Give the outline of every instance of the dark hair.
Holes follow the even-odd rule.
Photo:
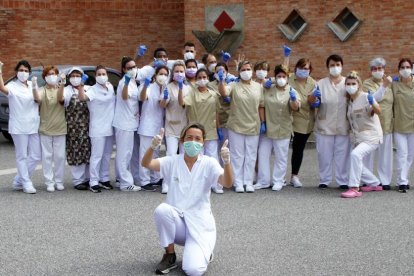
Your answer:
[[[209,56],[215,56],[211,53],[207,53],[203,55],[202,58],[202,63],[206,65],[207,64],[207,60]]]
[[[31,66],[27,60],[22,60],[18,62],[15,68],[15,72],[18,72],[19,67],[22,66],[23,66],[29,69],[29,73],[31,73]]]
[[[187,131],[192,128],[198,129],[202,131],[203,140],[205,140],[206,136],[206,132],[204,126],[198,123],[194,123],[187,126],[183,129],[181,133],[180,140],[183,142]]]
[[[198,71],[196,73],[195,77],[197,78],[200,73],[205,72],[207,76],[209,75],[206,69],[204,68],[200,68],[202,69],[198,69]]]
[[[186,46],[189,47],[195,47],[195,44],[192,42],[187,41],[184,45],[185,48]]]
[[[255,63],[253,70],[255,71],[260,69],[258,68],[266,68],[265,70],[269,71],[270,69],[270,67],[268,63],[266,62],[268,61],[263,61]]]
[[[162,51],[164,51],[168,56],[167,50],[165,48],[161,47],[156,49],[155,50],[153,56],[155,58],[157,58],[157,54]]]
[[[287,76],[289,75],[289,71],[287,67],[285,65],[281,64],[275,66],[274,72],[275,78],[279,73],[283,73],[287,75]]]
[[[216,68],[219,67],[224,67],[227,73],[228,71],[228,67],[226,63],[222,62],[218,62],[216,66]]]
[[[106,71],[107,73],[107,68],[105,66],[101,65],[97,65],[95,69],[95,74],[98,70],[102,69]]]
[[[295,66],[295,71],[296,73],[296,69],[301,68],[302,68],[308,64],[309,64],[309,70],[311,74],[312,70],[312,66],[310,60],[307,58],[302,58],[298,60]]]
[[[163,65],[161,66],[160,66],[156,68],[154,76],[156,76],[159,72],[161,69],[165,69],[167,72],[167,76],[169,73],[169,68],[167,66]]]
[[[185,61],[185,66],[187,67],[189,62],[190,64],[191,62],[195,63],[196,67],[198,67],[198,64],[196,60],[194,59],[189,59]]]
[[[401,66],[403,64],[401,63],[407,62],[409,63],[411,68],[413,67],[413,63],[412,63],[411,59],[407,58],[403,58],[399,61],[398,68],[399,70]]]
[[[251,68],[252,66],[250,62],[251,61],[246,60],[242,61],[237,65],[237,71],[240,72],[242,66],[246,65],[250,65]]]
[[[326,63],[326,67],[329,68],[329,63],[331,60],[335,62],[340,62],[343,67],[343,61],[342,57],[336,54],[332,54],[334,55],[331,55],[327,58]]]
[[[47,75],[49,71],[53,70],[57,76],[59,73],[59,72],[58,68],[52,65],[48,65],[44,67],[42,74],[42,77],[44,80]]]
[[[122,59],[121,64],[121,70],[122,74],[124,74],[123,69],[126,68],[126,64],[131,61],[134,61],[134,59],[132,59],[132,58],[128,56],[124,56]]]

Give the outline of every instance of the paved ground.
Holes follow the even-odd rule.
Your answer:
[[[265,190],[250,194],[238,194],[227,190],[224,195],[212,195],[212,203],[218,230],[218,237],[215,253],[215,260],[209,267],[207,275],[414,275],[414,223],[412,212],[414,208],[414,190],[402,195],[395,191],[371,193],[365,193],[361,199],[347,200],[339,198],[340,191],[333,188],[323,191],[317,189],[317,162],[315,148],[306,149],[302,177],[305,187],[301,189],[287,187],[279,192]],[[13,148],[11,144],[0,138],[0,275],[153,275],[154,268],[163,253],[158,244],[152,213],[156,206],[163,201],[164,195],[148,192],[128,193],[110,191],[99,194],[74,190],[68,186],[64,192],[47,193],[42,183],[41,169],[35,172],[34,179],[38,192],[35,196],[12,191],[11,182],[13,176],[8,169],[15,167]],[[170,275],[184,275],[179,269]],[[70,176],[67,170],[65,182],[70,183]],[[180,263],[182,249],[178,249]]]

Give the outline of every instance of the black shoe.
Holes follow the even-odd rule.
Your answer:
[[[398,187],[398,191],[402,193],[406,193],[407,191],[407,185],[399,185]]]
[[[407,190],[411,189],[410,188],[410,185],[405,185],[407,186]]]
[[[148,185],[141,186],[142,191],[144,191],[155,192],[156,190],[157,189],[150,184],[146,184]]]
[[[328,185],[324,184],[319,184],[318,188],[321,189],[327,189],[328,187]]]
[[[89,188],[89,182],[85,183],[87,182],[85,182],[74,186],[75,189],[80,190],[88,190]]]
[[[101,191],[101,189],[99,185],[93,185],[95,186],[90,186],[89,189],[91,192],[96,193],[100,193]]]
[[[152,183],[150,183],[150,185],[155,186],[161,186],[163,182],[163,179],[160,179],[159,181]]]
[[[338,187],[342,190],[348,190],[349,189],[348,185],[341,185]]]
[[[174,253],[165,253],[161,261],[157,266],[156,270],[156,274],[161,275],[167,274],[173,269],[177,268],[176,259],[176,254]]]
[[[110,181],[105,181],[107,182],[99,182],[99,186],[104,189],[106,190],[110,190],[114,188],[113,187],[110,183]]]
[[[388,190],[386,191],[391,190],[391,186],[389,185],[382,185],[383,189],[384,190]]]

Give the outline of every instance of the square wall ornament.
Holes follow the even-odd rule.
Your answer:
[[[328,23],[327,25],[330,30],[343,42],[347,40],[357,29],[361,24],[363,22],[347,7],[346,7],[335,17],[333,21]]]
[[[283,33],[288,40],[292,42],[296,41],[299,38],[306,28],[308,24],[304,18],[299,12],[299,11],[295,9],[291,11],[291,12],[280,25],[278,25],[279,30]]]

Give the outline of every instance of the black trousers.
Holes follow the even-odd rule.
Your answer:
[[[303,158],[303,154],[306,144],[307,141],[311,133],[307,134],[303,134],[295,132],[294,131],[294,136],[292,142],[292,151],[291,164],[292,172],[291,170],[292,175],[298,175],[301,165]]]

